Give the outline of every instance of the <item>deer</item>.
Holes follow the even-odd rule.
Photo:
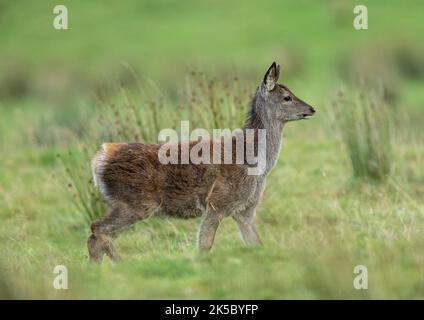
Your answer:
[[[192,218],[201,217],[197,238],[197,246],[200,251],[209,251],[213,245],[217,229],[224,218],[231,217],[236,222],[244,243],[249,246],[262,244],[256,226],[256,209],[263,194],[267,177],[277,162],[282,144],[282,132],[286,123],[311,117],[315,112],[314,108],[293,94],[287,86],[279,83],[280,67],[277,63],[273,62],[266,72],[254,95],[242,130],[265,131],[265,143],[260,145],[256,134],[250,139],[245,138],[244,144],[253,144],[256,153],[266,152],[264,169],[260,174],[248,175],[248,170],[251,165],[245,161],[240,163],[220,164],[189,163],[185,164],[164,164],[159,161],[158,154],[161,144],[129,143],[104,143],[92,160],[92,169],[93,179],[108,207],[108,211],[104,218],[93,222],[87,244],[90,261],[101,263],[105,255],[114,262],[121,259],[112,242],[119,233],[134,223],[152,216],[179,218]],[[190,150],[194,145],[193,141],[177,142],[177,147],[180,153],[185,142]]]

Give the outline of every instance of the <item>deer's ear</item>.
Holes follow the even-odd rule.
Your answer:
[[[279,78],[280,68],[280,66],[274,62],[273,62],[265,74],[264,79],[264,83],[267,90],[270,91],[274,88]]]

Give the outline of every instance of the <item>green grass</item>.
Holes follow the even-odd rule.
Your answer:
[[[124,4],[112,2],[100,7],[88,1],[63,1],[69,6],[71,30],[60,32],[51,29],[53,1],[3,3],[0,12],[0,86],[0,298],[103,298],[244,298],[297,299],[344,298],[361,299],[424,298],[423,252],[424,194],[423,96],[420,58],[416,58],[424,31],[421,19],[422,1],[395,2],[364,1],[369,6],[370,30],[354,31],[351,25],[351,2],[322,1],[313,3],[270,1],[260,5],[246,1],[224,2],[172,1],[151,3],[129,0]],[[101,214],[103,208],[90,184],[89,158],[102,141],[140,140],[155,143],[157,131],[165,127],[178,127],[180,120],[190,119],[199,127],[238,127],[253,90],[274,58],[282,64],[281,79],[299,96],[318,110],[311,120],[287,124],[284,134],[284,144],[279,161],[269,177],[263,199],[257,210],[258,227],[264,246],[248,248],[243,245],[234,222],[226,219],[218,230],[215,246],[210,253],[198,253],[195,245],[198,220],[151,219],[138,223],[114,242],[124,261],[113,265],[107,258],[101,267],[88,263],[86,246],[89,220]],[[341,104],[337,111],[346,113],[339,118],[331,104],[344,55],[361,45],[362,59],[372,67],[382,50],[376,40],[403,46],[403,37],[413,44],[399,62],[381,59],[383,69],[396,70],[395,87],[396,101],[386,109],[392,119],[390,165],[380,182],[356,178],[352,153],[348,141],[366,141],[365,145],[378,153],[382,144],[358,139],[386,129],[385,123],[371,123],[371,130],[350,131],[343,121],[354,115],[350,111],[357,106],[359,115],[369,103],[360,99],[350,105]],[[60,264],[68,266],[69,290],[53,289],[54,267]],[[368,291],[353,289],[354,269],[356,265],[368,266]],[[191,70],[202,70],[206,75],[190,76]],[[348,82],[348,94],[355,94]],[[376,80],[380,74],[370,74]]]
[[[383,94],[369,88],[364,87],[360,89],[349,88],[347,92],[340,92],[340,96],[332,111],[335,115],[335,121],[341,133],[345,146],[348,151],[355,176],[361,178],[368,178],[376,180],[384,180],[390,173],[393,155],[392,146],[392,136],[393,116],[390,114],[395,110],[395,106],[388,107],[383,98]]]

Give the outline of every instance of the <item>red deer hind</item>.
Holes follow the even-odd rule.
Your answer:
[[[208,250],[212,247],[217,229],[222,219],[231,216],[237,223],[243,239],[247,245],[259,244],[260,240],[255,225],[255,210],[263,191],[267,175],[274,166],[278,158],[282,142],[282,130],[286,122],[308,118],[316,112],[312,107],[297,97],[284,85],[277,83],[279,76],[279,66],[274,62],[267,71],[254,96],[250,107],[243,132],[251,129],[254,133],[254,139],[244,139],[244,145],[252,144],[256,153],[266,153],[264,169],[260,174],[250,175],[247,170],[252,166],[246,161],[228,164],[195,164],[191,162],[186,164],[162,164],[158,155],[161,145],[157,144],[129,143],[104,143],[92,161],[92,168],[94,180],[108,206],[108,213],[103,219],[93,222],[91,226],[91,234],[87,242],[90,259],[97,262],[101,262],[105,253],[113,260],[118,260],[119,256],[112,244],[112,239],[127,226],[153,215],[181,218],[202,217],[198,233],[198,246],[200,250]],[[261,128],[265,133],[265,141],[262,146],[257,136]],[[183,142],[176,147],[181,154]],[[190,150],[197,141],[188,143]]]

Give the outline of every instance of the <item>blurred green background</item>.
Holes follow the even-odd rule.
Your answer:
[[[0,7],[0,297],[15,298],[424,298],[423,215],[424,169],[423,165],[424,77],[424,2],[419,0],[397,1],[240,1],[135,1],[3,1]],[[151,220],[138,224],[115,242],[125,261],[117,265],[92,266],[87,261],[85,245],[89,220],[102,214],[104,208],[90,182],[89,158],[103,140],[136,140],[154,142],[160,129],[179,126],[179,121],[188,119],[209,129],[215,126],[240,126],[255,88],[273,60],[281,64],[281,81],[318,110],[313,120],[287,125],[285,143],[277,166],[268,179],[268,187],[258,211],[259,230],[264,239],[264,248],[244,248],[231,221],[225,222],[218,232],[216,245],[211,253],[201,256],[194,247],[197,221]],[[361,292],[353,288],[353,267],[359,263],[369,267],[369,289]],[[58,264],[69,266],[69,290],[53,289],[53,267]],[[354,30],[353,6],[363,4],[368,7],[369,30]],[[56,4],[67,5],[69,30],[55,30],[53,9]]]

